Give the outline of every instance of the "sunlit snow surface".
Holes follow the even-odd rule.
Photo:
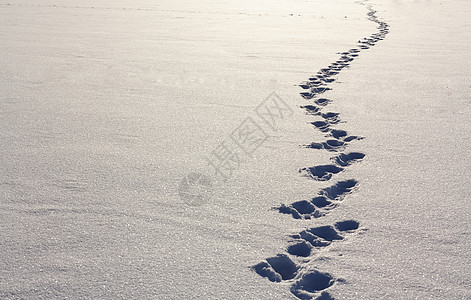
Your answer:
[[[466,1],[375,0],[363,3],[348,0],[198,1],[0,1],[0,299],[290,299],[316,297],[324,292],[337,299],[471,299],[470,167],[471,71],[470,4]],[[203,201],[190,202],[181,197],[182,179],[209,171],[208,159],[247,119],[257,121],[268,137],[248,155],[240,154],[240,164],[227,181],[198,179],[199,188],[185,193],[211,192]],[[343,55],[339,53],[359,46],[358,41],[378,31],[377,24],[367,19],[368,3],[390,27],[388,36],[360,54],[339,73],[322,96],[330,102],[302,96],[307,80]],[[260,103],[274,95],[289,107],[287,116],[273,130],[256,114]],[[264,262],[281,267],[277,283],[257,274],[254,267]],[[343,170],[326,177],[313,175],[312,167],[334,165]],[[331,130],[345,130],[351,138],[346,145],[321,143],[346,136]],[[304,201],[320,197],[315,203],[323,208],[317,216]],[[301,217],[279,211],[282,206],[307,212]]]

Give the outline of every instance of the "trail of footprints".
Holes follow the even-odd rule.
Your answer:
[[[343,281],[335,278],[330,274],[309,267],[307,262],[314,258],[318,252],[335,242],[344,239],[346,235],[353,232],[359,228],[359,223],[354,220],[339,221],[333,226],[324,226],[309,228],[291,236],[292,240],[287,249],[288,254],[278,254],[277,256],[269,258],[253,267],[255,272],[273,282],[292,281],[291,292],[300,299],[312,299],[316,296],[321,296],[316,299],[332,299],[328,293],[322,291],[333,285],[337,281]]]
[[[300,85],[305,91],[301,93],[301,97],[312,102],[301,107],[309,114],[319,119],[311,123],[313,127],[325,134],[326,140],[305,145],[306,148],[325,150],[334,153],[329,164],[303,168],[298,171],[305,176],[316,181],[328,181],[351,165],[363,159],[365,154],[358,152],[345,152],[346,147],[353,141],[364,139],[360,136],[352,135],[335,127],[342,122],[338,112],[326,112],[322,110],[333,101],[322,95],[332,89],[328,86],[335,82],[337,75],[359,56],[360,52],[373,47],[376,43],[385,38],[389,31],[389,24],[376,18],[376,11],[364,2],[359,3],[363,5],[367,5],[368,11],[367,19],[378,24],[378,32],[359,40],[356,47],[340,53],[340,58]],[[252,267],[255,272],[273,282],[285,282],[289,284],[291,293],[301,299],[316,299],[320,300],[333,299],[327,290],[337,282],[343,281],[330,274],[313,268],[309,262],[315,260],[321,250],[328,248],[331,244],[344,239],[353,234],[360,228],[360,223],[355,220],[346,220],[330,225],[307,228],[298,233],[293,235],[285,253],[267,259]],[[321,190],[310,199],[297,201],[290,204],[284,204],[276,208],[280,213],[289,215],[296,219],[307,220],[324,216],[331,210],[337,207],[349,193],[353,192],[358,186],[358,182],[352,179],[335,182],[330,186]]]

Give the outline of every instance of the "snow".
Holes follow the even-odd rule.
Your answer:
[[[471,112],[470,4],[464,0],[450,1],[375,0],[355,2],[351,0],[177,1],[0,1],[0,299],[57,299],[70,298],[131,299],[311,299],[471,299],[470,177],[470,116]],[[256,122],[268,136],[249,156],[239,150],[240,165],[225,182],[212,177],[207,161],[222,144],[233,145],[235,134],[247,120]],[[358,41],[379,31],[373,17],[389,26],[389,33],[370,48],[348,54],[355,59],[333,76],[327,92],[305,100],[299,93],[311,91],[309,78],[339,59],[345,50],[360,49]],[[206,197],[193,202],[181,197],[182,181],[189,174],[207,174],[210,184],[202,186]],[[261,117],[260,103],[284,106],[284,114],[273,129]],[[327,147],[326,140],[336,140],[335,147]],[[369,7],[377,12],[368,19]],[[357,138],[347,139],[339,130]],[[331,100],[321,104],[319,97]]]

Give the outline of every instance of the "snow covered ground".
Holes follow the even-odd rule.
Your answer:
[[[377,0],[356,2],[351,0],[169,1],[0,1],[0,299],[312,299],[471,299],[470,137],[471,101],[471,4],[466,1]],[[191,173],[204,174],[212,180],[204,199],[191,197],[183,180]],[[226,182],[217,178],[208,162],[236,150]],[[246,126],[258,129],[258,140],[238,146]]]

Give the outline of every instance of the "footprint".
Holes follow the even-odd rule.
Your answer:
[[[308,230],[309,232],[318,237],[326,241],[331,242],[335,240],[342,240],[343,238],[334,228],[333,226],[327,225],[328,226],[324,226],[312,228]]]
[[[346,142],[349,142],[353,140],[360,140],[364,139],[363,137],[355,136],[347,136],[349,137],[345,137],[343,140]]]
[[[330,131],[329,123],[322,121],[317,121],[310,123],[313,125],[318,129],[323,132],[327,132]]]
[[[335,79],[323,77],[322,77],[319,79],[326,83],[331,83],[335,81]]]
[[[289,246],[288,245],[287,251],[288,253],[293,255],[303,257],[309,257],[313,248],[312,244],[307,242],[306,240],[302,240],[302,241],[297,242]]]
[[[317,84],[323,84],[323,82],[317,77],[310,77],[309,80],[310,83]]]
[[[304,92],[299,94],[301,94],[303,98],[307,99],[311,99],[315,97],[317,95],[325,93],[327,91],[331,90],[331,88],[325,87],[313,87],[310,92]]]
[[[282,204],[278,209],[279,213],[288,214],[292,215],[296,219],[311,219],[311,217],[316,218],[323,216],[324,214],[319,211],[314,204],[310,201],[305,200],[301,200],[293,203],[289,205]]]
[[[304,89],[308,89],[319,88],[325,87],[325,84],[328,83],[333,82],[334,80],[327,82],[324,79],[323,81],[324,77],[313,77],[308,79],[310,80],[306,82],[303,82],[303,83],[299,85]]]
[[[343,130],[331,129],[326,124],[320,123],[312,124],[323,132],[329,132],[329,136],[330,136],[336,139],[329,139],[324,142],[314,142],[310,144],[305,146],[306,148],[317,149],[324,149],[328,151],[335,152],[343,151],[349,142],[356,140],[362,140],[364,137],[354,136],[355,135],[349,136],[347,132]]]
[[[340,141],[336,139],[330,139],[325,142],[319,142],[321,143],[314,142],[309,145],[305,146],[308,148],[317,149],[324,149],[328,151],[334,152],[338,152],[344,150],[346,143],[342,141]]]
[[[318,99],[314,101],[315,103],[316,104],[321,106],[325,106],[332,102],[332,100],[324,98],[319,98],[321,99]]]
[[[301,93],[300,93],[303,98],[308,100],[313,98],[316,95],[309,92],[303,92]]]
[[[339,154],[339,155],[332,158],[331,160],[338,165],[342,167],[346,167],[359,160],[363,159],[365,156],[365,154],[357,152],[350,152],[352,153],[344,154]]]
[[[254,266],[253,269],[256,273],[263,277],[267,277],[270,281],[275,282],[281,282],[281,281],[293,279],[296,275],[300,267],[292,261],[286,254],[278,254],[277,256],[270,258],[266,259],[266,261],[260,263]]]
[[[344,168],[359,160],[363,159],[365,156],[365,154],[357,152],[352,152],[347,154],[341,154],[336,156],[331,159],[334,164],[328,165],[322,165],[306,168],[300,169],[299,173],[300,172],[305,172],[307,176],[317,181],[326,181],[330,180],[333,174],[337,174],[344,170]]]
[[[320,114],[320,108],[316,106],[312,105],[308,105],[304,106],[301,106],[301,108],[304,108],[307,112],[307,113],[312,115],[316,115]]]
[[[331,130],[331,136],[332,136],[337,139],[342,139],[346,137],[347,135],[347,131],[341,130],[337,130],[333,129],[335,130]]]
[[[346,232],[351,232],[359,228],[359,222],[358,222],[354,220],[347,220],[345,221],[337,222],[335,225],[335,226],[339,231]]]
[[[320,195],[324,196],[330,199],[330,200],[334,200],[339,201],[343,199],[345,195],[351,192],[358,184],[357,180],[351,179],[350,180],[340,181],[333,185],[329,187],[325,188],[321,190]]]
[[[317,293],[322,291],[332,286],[335,282],[333,276],[328,273],[324,273],[317,270],[313,270],[308,273],[304,274],[301,278],[292,285],[290,290],[292,294],[301,299],[315,299],[319,300],[326,299],[333,299],[327,292],[323,292],[319,297]]]
[[[292,203],[288,205],[283,204],[277,208],[280,213],[288,214],[292,215],[294,219],[305,219],[318,218],[324,216],[328,210],[335,208],[338,204],[348,194],[352,192],[358,183],[356,180],[350,179],[351,180],[340,181],[329,187],[322,189],[315,197],[310,200],[303,200]]]
[[[333,174],[336,174],[344,170],[344,169],[335,165],[320,165],[318,166],[306,168],[301,169],[300,172],[304,171],[305,172],[306,172],[308,176],[317,181],[326,181],[330,180]]]
[[[308,84],[300,84],[299,86],[304,89],[309,89],[310,87],[310,85]]]
[[[339,113],[329,112],[327,113],[322,113],[321,116],[323,118],[331,124],[336,124],[340,122],[340,120]]]
[[[317,95],[318,94],[324,93],[325,92],[331,90],[331,88],[325,87],[319,87],[317,88],[312,88],[311,91],[312,93]]]
[[[320,130],[324,132],[330,131],[330,136],[334,137],[335,139],[344,141],[345,142],[349,142],[353,140],[359,140],[363,139],[363,137],[355,136],[348,136],[348,135],[347,131],[343,130],[333,129],[325,130],[324,126],[321,125],[323,124],[317,123],[318,124],[310,123],[312,124],[316,127],[323,130]],[[329,117],[329,115],[326,115],[326,117]]]
[[[343,55],[337,62],[350,62],[354,60],[355,59],[347,55]]]
[[[313,249],[320,249],[329,246],[333,242],[345,239],[345,233],[352,233],[359,228],[360,223],[355,220],[346,220],[338,222],[333,225],[329,225],[321,226],[305,229],[297,234],[292,235],[293,240],[291,241],[291,245],[287,249],[288,253],[297,256],[306,257],[310,256]],[[297,246],[299,247],[291,247],[294,245],[301,245],[304,243],[311,247]],[[303,255],[298,255],[296,250],[305,250],[298,252]],[[307,249],[309,249],[309,253],[307,253]]]

